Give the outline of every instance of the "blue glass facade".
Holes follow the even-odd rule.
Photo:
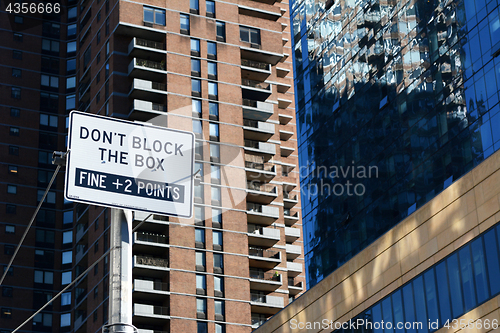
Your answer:
[[[413,279],[371,307],[356,316],[350,321],[361,324],[353,327],[335,330],[334,333],[380,333],[422,333],[433,332],[447,324],[451,327],[461,325],[454,320],[500,293],[500,263],[499,259],[500,251],[499,244],[500,224],[473,240]],[[495,323],[491,320],[477,320],[474,324],[488,325],[496,330],[500,325],[500,319],[496,318]],[[473,326],[478,330],[482,327]]]
[[[500,148],[500,56],[500,0],[412,1],[352,0],[292,0],[290,4],[293,36],[295,85],[306,269],[308,288],[314,285],[460,177]],[[471,299],[464,293],[464,303]]]

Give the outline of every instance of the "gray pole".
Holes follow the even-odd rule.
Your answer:
[[[109,324],[103,327],[103,333],[136,333],[137,329],[132,324],[132,236],[131,232],[132,226],[132,212],[111,208],[110,243],[112,250],[110,254],[109,293]]]

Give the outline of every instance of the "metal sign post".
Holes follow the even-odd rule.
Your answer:
[[[109,324],[103,327],[103,333],[136,333],[137,329],[132,324],[132,210],[139,210],[159,214],[188,218],[193,216],[194,178],[193,172],[194,162],[194,137],[193,133],[127,121],[74,111],[70,115],[69,138],[68,146],[69,152],[66,167],[65,198],[72,201],[111,207],[111,231],[109,315]]]

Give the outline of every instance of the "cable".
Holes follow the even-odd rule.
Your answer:
[[[14,333],[35,317],[36,315],[42,311],[56,299],[67,290],[77,282],[81,279],[96,265],[110,253],[110,252],[119,247],[113,247],[109,249],[99,258],[83,272],[69,284],[64,288],[50,300],[38,310],[15,329],[11,332]],[[137,225],[132,231],[133,232],[140,226],[150,217],[154,214],[149,214],[146,218]]]
[[[57,174],[61,167],[61,165],[57,165],[56,169],[46,189],[44,194],[37,207],[21,239],[15,250],[9,263],[4,271],[2,276],[0,280],[0,286],[1,286],[14,260],[23,242],[35,219],[37,214],[41,207],[55,179]]]
[[[50,300],[43,306],[26,320],[21,324],[14,330],[11,332],[13,333],[17,331],[23,326],[31,320],[39,313],[49,305],[57,298],[68,289],[77,282],[95,266],[111,252],[111,250],[115,249],[116,247],[108,249],[98,260],[97,260],[91,265],[82,273],[74,280],[63,289]]]

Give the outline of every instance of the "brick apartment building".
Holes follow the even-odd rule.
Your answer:
[[[53,173],[50,156],[54,150],[65,151],[68,112],[76,110],[136,121],[142,121],[194,132],[196,136],[196,170],[200,170],[200,180],[195,187],[194,219],[181,219],[154,215],[133,234],[133,323],[141,333],[164,332],[249,332],[289,303],[305,289],[296,137],[288,2],[242,0],[223,2],[206,0],[176,1],[144,1],[85,0],[63,2],[59,14],[43,15],[6,13],[6,2],[0,8],[0,107],[2,111],[1,142],[1,178],[0,241],[4,251],[0,253],[2,265],[6,266]],[[64,177],[61,171],[2,286],[0,332],[7,332],[15,328],[109,249],[109,209],[68,202],[63,199]],[[20,330],[24,332],[99,332],[107,319],[109,261],[107,257],[67,292]],[[149,214],[134,212],[134,226]]]

